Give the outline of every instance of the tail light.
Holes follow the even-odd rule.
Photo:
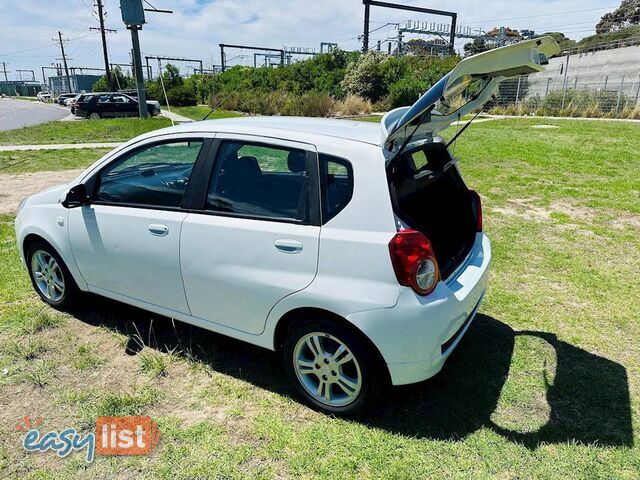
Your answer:
[[[392,264],[398,281],[401,285],[411,287],[417,294],[426,295],[433,291],[440,277],[438,263],[431,244],[427,237],[418,231],[410,230],[404,230],[396,234],[389,243],[389,247]]]
[[[475,208],[476,218],[476,228],[477,232],[483,232],[483,223],[482,208],[481,199],[478,193],[473,190],[469,190]]]

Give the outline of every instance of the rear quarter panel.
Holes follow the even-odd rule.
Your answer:
[[[329,143],[317,145],[318,151],[347,159],[353,164],[354,190],[352,200],[338,215],[321,227],[318,269],[315,279],[306,289],[288,296],[275,305],[268,316],[265,333],[272,336],[278,322],[284,314],[297,308],[310,307],[324,309],[344,317],[355,312],[390,307],[396,303],[400,290],[390,259],[388,244],[396,232],[393,213],[384,166],[384,159],[380,147],[356,142],[346,142],[344,147]]]

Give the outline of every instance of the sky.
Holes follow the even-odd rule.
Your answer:
[[[220,62],[219,43],[241,44],[274,47],[305,47],[319,49],[320,42],[334,42],[347,51],[362,47],[358,36],[362,33],[364,8],[360,0],[148,0],[157,8],[173,10],[174,14],[146,13],[147,23],[140,34],[142,54],[203,59],[206,67]],[[0,0],[0,62],[6,61],[9,80],[19,78],[18,69],[35,70],[36,79],[42,80],[41,67],[60,61],[60,48],[52,39],[62,30],[70,66],[99,68],[104,65],[99,33],[88,29],[99,26],[91,0]],[[529,29],[541,33],[545,31],[562,31],[575,40],[594,33],[594,26],[603,14],[616,8],[620,0],[489,0],[483,1],[459,0],[455,2],[442,0],[397,0],[400,3],[458,12],[458,24],[488,30],[501,25],[519,29]],[[120,16],[119,0],[103,0],[107,15],[106,26],[118,31],[107,36],[110,63],[128,63],[131,46],[130,32],[125,29]],[[403,22],[407,20],[448,23],[448,18],[371,7],[371,30],[380,28],[371,34],[371,45],[394,34],[392,27],[383,25],[389,22]],[[245,50],[226,53],[229,64],[253,62],[253,53]],[[178,64],[185,74],[192,68],[185,64]],[[465,40],[457,40],[455,49],[462,49]],[[23,72],[23,78],[30,77],[31,73]],[[4,77],[0,63],[0,79]]]

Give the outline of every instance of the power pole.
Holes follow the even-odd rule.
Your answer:
[[[67,60],[64,49],[64,42],[62,38],[62,34],[59,30],[58,33],[58,38],[57,42],[59,43],[61,50],[62,58],[64,66],[66,78],[67,80],[67,86],[70,94],[72,90],[71,86],[71,82],[69,74],[69,68],[68,70]],[[56,39],[52,39],[55,41],[56,43]]]
[[[146,94],[144,86],[143,70],[142,70],[139,38],[138,31],[143,27],[140,25],[128,25],[127,27],[131,32],[133,50],[132,53],[135,74],[137,86],[138,98],[139,114],[140,118],[148,118],[148,113],[146,99]]]
[[[112,85],[110,68],[106,39],[106,31],[115,32],[117,30],[109,29],[105,29],[104,21],[104,17],[103,6],[102,0],[96,0],[96,6],[98,10],[99,22],[102,41],[103,52],[105,67],[106,81],[108,90],[113,90],[113,85]]]
[[[2,62],[3,70],[4,74],[5,82],[8,82],[8,79],[6,65],[7,65],[4,61]]]
[[[369,31],[370,9],[370,5],[367,0],[363,0],[365,8],[364,19],[364,30],[363,39],[362,52],[365,53],[368,51],[369,45]]]

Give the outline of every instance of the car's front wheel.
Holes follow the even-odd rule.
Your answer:
[[[294,328],[286,338],[283,351],[285,367],[298,392],[307,403],[316,408],[335,415],[352,415],[368,407],[373,399],[378,383],[375,367],[376,362],[362,339],[349,329],[335,322],[321,319],[303,323]]]
[[[57,309],[66,309],[79,299],[80,292],[66,265],[56,251],[48,244],[42,241],[37,241],[30,245],[27,252],[26,258],[33,287],[44,302]]]

